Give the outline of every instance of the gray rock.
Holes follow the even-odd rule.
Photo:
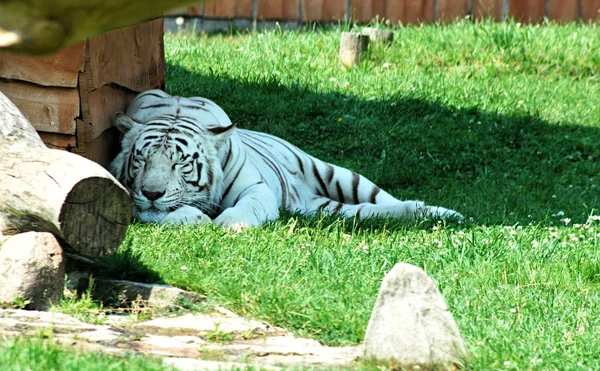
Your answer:
[[[153,307],[161,307],[172,306],[176,304],[178,300],[184,299],[194,302],[200,302],[206,300],[204,296],[196,293],[187,291],[167,285],[161,284],[149,284],[123,280],[96,279],[95,282],[94,296],[100,299],[104,299],[108,297],[123,297],[125,301],[130,302],[142,300],[147,305]]]
[[[206,297],[200,294],[183,290],[169,285],[143,283],[125,280],[98,279],[94,279],[92,291],[93,298],[97,300],[113,299],[117,298],[123,302],[122,304],[129,304],[133,302],[143,302],[144,306],[157,307],[165,307],[177,305],[179,300],[187,300],[191,302],[198,303],[205,301]],[[66,287],[69,290],[81,293],[87,291],[89,287],[91,273],[74,270],[68,273],[68,277]]]
[[[466,348],[458,327],[434,282],[423,270],[410,264],[398,263],[384,278],[376,303],[369,322],[364,342],[364,358],[397,363],[402,367],[420,366],[425,368],[448,367],[461,364],[466,356]]]
[[[17,300],[29,300],[28,309],[45,309],[49,303],[55,301],[61,297],[64,283],[65,266],[63,252],[55,237],[51,233],[29,232],[13,236],[5,240],[0,247],[0,303],[13,303]]]
[[[229,337],[233,337],[243,334],[267,334],[274,333],[275,329],[261,322],[253,320],[249,320],[239,317],[230,317],[221,315],[197,313],[199,314],[187,314],[182,316],[170,318],[161,318],[139,323],[133,326],[134,330],[148,333],[173,336],[176,335],[199,335],[203,336],[213,334]]]
[[[65,314],[48,312],[0,309],[0,339],[18,336],[29,337],[39,335],[41,331],[52,335],[53,341],[57,341],[69,348],[119,355],[138,353],[162,357],[167,365],[171,365],[182,370],[229,369],[306,369],[335,368],[349,366],[360,355],[361,347],[327,347],[312,339],[298,338],[290,334],[257,321],[247,320],[234,315],[214,313],[202,315],[189,315],[176,318],[164,318],[138,324],[134,326],[123,325],[124,318],[116,319],[109,318],[103,325],[87,324]],[[217,322],[220,330],[225,335],[227,330],[231,336],[215,340],[214,333]],[[168,326],[175,326],[170,331]]]

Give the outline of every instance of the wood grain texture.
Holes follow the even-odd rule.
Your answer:
[[[399,1],[388,2],[386,9],[388,13],[387,16],[392,22],[396,23],[400,22],[403,24],[417,24],[425,22],[425,23],[434,21],[434,0],[397,0]]]
[[[343,32],[340,39],[339,58],[343,64],[350,67],[358,65],[360,63],[362,55],[369,45],[369,37],[366,35],[348,32]]]
[[[67,244],[82,254],[92,256],[104,256],[114,253],[124,238],[131,215],[131,206],[128,193],[104,168],[80,156],[63,151],[49,149],[44,146],[40,137],[26,119],[4,94],[0,94],[0,175],[0,235],[8,236],[31,231],[52,233],[64,240]]]
[[[2,234],[9,235],[31,231],[50,232],[61,238],[76,251],[89,256],[106,256],[115,252],[124,238],[131,215],[131,207],[127,191],[102,167],[80,156],[64,151],[45,149],[38,149],[29,151],[9,152],[0,151],[0,171],[4,178],[0,185],[0,229]]]
[[[435,19],[444,22],[450,22],[459,18],[463,17],[468,13],[469,7],[469,0],[438,0],[438,4],[435,13]]]
[[[543,19],[545,12],[545,0],[530,0],[526,1],[520,0],[509,0],[509,7],[508,16],[513,17],[517,20],[527,23],[535,23],[539,22]]]
[[[9,151],[22,151],[32,149],[44,149],[45,147],[39,135],[25,117],[11,101],[0,91],[0,150]]]
[[[89,40],[89,71],[86,65],[86,73],[91,73],[91,79],[92,83],[89,89],[96,89],[108,84],[115,84],[137,92],[141,92],[150,88],[160,86],[164,80],[164,57],[162,49],[155,46],[162,45],[163,19],[158,19],[130,28],[116,30],[106,34],[98,36]]]
[[[304,21],[320,21],[324,20],[323,10],[324,8],[324,0],[304,0],[304,10],[303,17]],[[343,18],[343,6],[341,10]]]
[[[5,53],[0,53],[0,78],[21,80],[44,86],[67,87],[73,88],[77,86],[79,72],[83,71],[84,63],[84,51],[85,43],[78,43],[51,56],[33,58],[21,55]]]
[[[52,133],[38,132],[42,140],[47,147],[51,149],[58,149],[70,151],[77,147],[77,143],[76,136],[72,135]]]
[[[235,0],[235,12],[234,16],[237,18],[250,18],[251,16],[251,0]]]
[[[497,21],[503,19],[503,14],[504,0],[474,0],[473,8],[473,12],[474,18],[479,19],[484,19],[491,18]]]
[[[33,125],[36,130],[52,133],[75,134],[76,127],[75,120],[79,115],[80,109],[78,89],[67,88],[43,87],[21,82],[14,81],[9,83],[0,80],[0,91],[4,93],[18,108]]]
[[[377,18],[381,19],[385,17],[385,2],[381,0],[365,0],[361,1],[356,1],[351,4],[355,12],[354,16],[356,20],[360,22],[367,23]]]
[[[345,16],[345,0],[329,0],[324,2],[323,1],[321,12],[321,20],[325,22],[335,21],[340,20],[344,20]],[[351,17],[355,17],[354,11],[351,11]]]
[[[583,21],[587,22],[592,21],[596,21],[600,19],[600,0],[582,0],[582,17]]]
[[[284,13],[283,8],[284,4],[284,0],[260,0],[258,5],[258,9],[257,18],[264,20],[279,20],[284,19]]]
[[[548,18],[552,19],[557,21],[564,22],[574,21],[579,19],[579,6],[576,0],[547,0],[547,14]]]
[[[122,89],[114,85],[105,85],[100,88],[92,91],[87,94],[89,107],[90,121],[92,123],[91,132],[89,139],[92,140],[96,138],[109,128],[112,127],[112,122],[114,115],[118,112],[125,112],[128,104],[138,93]]]

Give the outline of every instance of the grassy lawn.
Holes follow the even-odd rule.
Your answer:
[[[79,371],[83,370],[90,371],[144,371],[173,370],[163,366],[161,360],[157,358],[134,356],[117,357],[97,353],[75,352],[71,349],[59,345],[42,337],[36,338],[22,338],[8,341],[0,338],[0,365],[3,370],[12,371]]]
[[[464,21],[453,25],[397,28],[393,46],[372,48],[368,60],[356,69],[341,68],[336,57],[341,29],[324,29],[206,37],[166,36],[167,92],[180,95],[200,95],[217,101],[239,126],[276,134],[321,158],[362,173],[399,198],[418,199],[456,209],[469,219],[462,225],[430,222],[317,220],[289,214],[262,229],[249,230],[239,235],[208,226],[199,228],[164,228],[146,225],[132,225],[121,254],[129,264],[151,270],[167,282],[209,295],[237,312],[265,320],[332,345],[361,343],[382,276],[397,262],[404,261],[424,268],[438,283],[469,345],[471,369],[600,368],[597,339],[599,331],[600,227],[592,215],[599,213],[600,155],[600,33],[597,26],[559,25],[527,27],[512,23],[474,25]]]
[[[600,331],[600,227],[593,215],[600,214],[600,29],[596,26],[570,25],[522,26],[514,23],[476,24],[465,21],[450,25],[397,28],[392,46],[371,48],[369,59],[355,69],[342,68],[336,59],[341,29],[308,29],[303,31],[213,36],[166,36],[167,90],[171,94],[204,96],[217,102],[240,127],[269,132],[290,141],[315,156],[358,171],[401,199],[417,199],[458,210],[468,218],[464,224],[419,221],[310,219],[289,214],[263,228],[236,234],[211,226],[188,228],[133,224],[119,255],[113,259],[114,276],[152,280],[158,277],[165,282],[206,294],[238,313],[253,316],[332,345],[361,343],[382,277],[399,260],[423,267],[437,282],[462,331],[470,350],[469,369],[600,369],[598,338]]]

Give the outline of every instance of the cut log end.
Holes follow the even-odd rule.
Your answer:
[[[84,179],[75,185],[67,196],[59,216],[59,220],[63,237],[72,248],[85,255],[92,256],[106,256],[114,253],[125,236],[131,216],[131,206],[130,199],[126,191],[108,178],[93,177]]]
[[[351,67],[359,64],[362,58],[363,53],[365,52],[368,47],[369,43],[369,37],[366,35],[348,32],[343,32],[341,37],[339,57],[342,63],[347,66]]]

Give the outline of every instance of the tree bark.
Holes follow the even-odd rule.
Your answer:
[[[38,135],[28,121],[8,99],[0,92],[0,234],[9,235],[31,231],[50,232],[63,240],[74,249],[82,254],[90,256],[106,256],[115,252],[124,238],[131,215],[131,206],[128,192],[101,166],[75,154],[46,148]]]

